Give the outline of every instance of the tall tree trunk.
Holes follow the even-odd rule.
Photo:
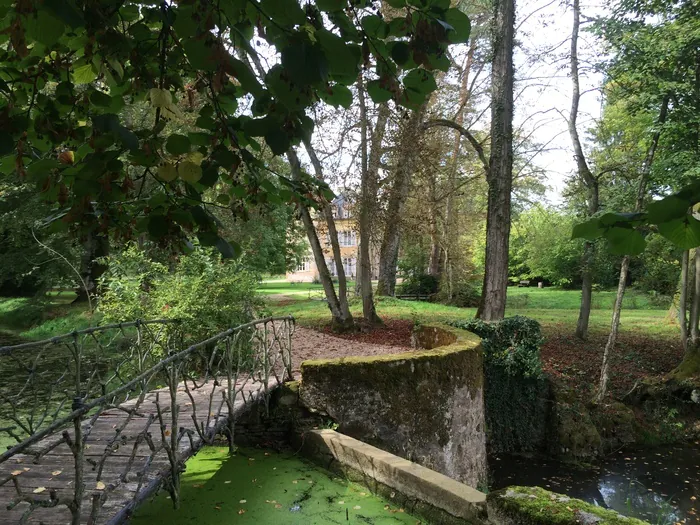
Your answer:
[[[688,331],[687,308],[687,300],[689,256],[689,251],[684,249],[681,259],[680,293],[678,312],[678,320],[680,328],[681,340],[685,351],[688,351]]]
[[[604,351],[599,387],[594,397],[594,402],[599,403],[603,400],[607,392],[610,359],[614,350],[618,333],[623,299],[626,287],[627,276],[629,268],[630,256],[625,256],[622,261],[617,293],[611,325],[611,330]],[[666,120],[669,100],[666,96],[662,103],[656,130],[653,136],[642,166],[639,181],[635,207],[635,211],[639,212],[643,209],[646,192],[646,186],[660,138],[662,127]]]
[[[322,212],[328,229],[328,233],[338,280],[338,299],[340,307],[344,317],[351,317],[349,307],[347,296],[347,281],[342,259],[338,237],[338,233],[336,227],[331,204],[324,201]],[[308,138],[304,140],[305,149],[311,160],[316,176],[320,180],[325,180],[323,173],[322,166]]]
[[[99,259],[109,255],[109,239],[108,235],[99,233],[94,228],[90,228],[87,233],[84,242],[81,244],[83,249],[80,260],[80,272],[82,279],[81,285],[76,290],[77,296],[74,302],[83,302],[96,296],[98,292],[98,281],[107,269],[107,264]]]
[[[599,205],[598,188],[598,182],[591,172],[584,153],[577,128],[577,120],[581,95],[580,88],[578,57],[578,41],[580,25],[580,5],[579,0],[573,0],[573,25],[571,41],[570,62],[570,67],[572,83],[572,100],[568,124],[568,128],[575,155],[578,176],[581,182],[587,189],[587,210],[589,218],[597,213]],[[587,339],[590,313],[593,280],[592,275],[592,265],[595,254],[595,244],[588,240],[584,245],[584,251],[582,259],[582,297],[575,335],[581,339]]]
[[[416,155],[417,145],[422,128],[420,124],[427,105],[427,100],[420,108],[412,113],[408,120],[404,123],[399,142],[396,166],[394,173],[393,182],[388,200],[384,230],[380,251],[378,275],[377,296],[393,296],[395,292],[397,266],[401,232],[401,216],[408,194]]]
[[[364,80],[361,75],[358,87],[358,94],[360,110],[361,148],[361,191],[359,207],[360,253],[360,283],[364,318],[366,323],[371,326],[382,322],[376,312],[373,296],[371,277],[370,245],[371,239],[371,216],[376,208],[379,163],[381,155],[381,141],[388,116],[380,115],[378,124],[375,130],[372,148],[372,159],[369,158],[368,138],[367,134],[369,123],[366,104]]]
[[[456,228],[455,224],[456,214],[456,181],[458,173],[462,134],[456,129],[454,135],[451,164],[448,174],[448,193],[446,201],[443,242],[444,252],[444,266],[446,270],[447,298],[452,301],[453,293],[453,279],[454,259],[451,255],[456,244]],[[472,38],[462,74],[459,93],[459,105],[453,121],[461,127],[464,123],[464,115],[470,95],[469,90],[470,73],[477,44],[474,38]]]
[[[350,330],[354,327],[354,322],[352,316],[347,308],[342,306],[333,284],[331,275],[326,264],[322,246],[320,242],[309,210],[303,202],[299,202],[299,211],[312,251],[319,275],[326,297],[329,309],[332,316],[332,330],[341,332]],[[301,179],[301,166],[296,152],[290,148],[287,152],[287,157],[289,161],[293,177],[296,181]]]
[[[700,248],[696,248],[694,252],[694,265],[695,269],[694,276],[693,300],[691,304],[689,327],[689,333],[690,339],[688,347],[696,347],[700,341],[700,328],[699,324],[700,320],[700,301],[695,299],[700,297]]]
[[[505,313],[508,277],[509,238],[511,217],[511,203],[513,152],[513,87],[514,81],[513,56],[515,0],[495,0],[494,5],[491,120],[491,146],[488,175],[488,200],[485,269],[481,300],[477,316],[485,321],[495,321],[503,319]]]

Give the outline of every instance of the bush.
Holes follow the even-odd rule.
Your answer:
[[[413,273],[404,278],[400,288],[400,293],[407,295],[430,295],[434,294],[438,291],[439,283],[438,277],[429,274],[421,273]]]
[[[548,406],[548,385],[543,374],[540,353],[540,346],[543,340],[539,323],[527,317],[515,316],[496,323],[486,323],[480,320],[454,321],[452,325],[472,332],[480,336],[484,353],[485,397],[488,442],[491,452],[507,453],[532,452],[544,447]]]
[[[98,311],[102,314],[104,323],[130,321],[136,319],[179,319],[187,342],[203,340],[229,328],[248,322],[254,318],[262,307],[262,302],[256,295],[258,280],[256,275],[242,268],[235,262],[222,260],[219,254],[207,249],[199,248],[187,255],[182,255],[170,268],[149,258],[145,252],[131,245],[118,255],[108,257],[109,268],[101,281],[103,292],[98,304]]]
[[[463,283],[458,283],[453,287],[452,296],[453,297],[449,298],[444,284],[437,297],[439,302],[453,306],[468,308],[478,307],[481,295],[478,286],[471,282],[461,282]]]

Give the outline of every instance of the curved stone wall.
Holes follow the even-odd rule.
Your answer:
[[[302,378],[300,390],[301,401],[308,407],[332,418],[337,424],[340,432],[439,472],[473,487],[485,486],[487,474],[483,393],[483,366],[480,339],[469,332],[443,325],[422,325],[414,333],[414,344],[423,348],[410,352],[390,355],[305,361],[301,366]]]

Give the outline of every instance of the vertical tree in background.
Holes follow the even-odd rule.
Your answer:
[[[580,23],[580,0],[573,0],[573,25],[571,41],[570,68],[572,87],[572,98],[568,126],[575,157],[577,169],[577,174],[581,184],[586,188],[586,197],[587,213],[590,218],[597,213],[599,206],[599,194],[598,181],[591,171],[582,147],[577,127],[577,121],[581,96],[580,87],[578,51],[578,42]],[[591,304],[593,279],[592,272],[592,267],[595,255],[595,243],[588,239],[584,244],[584,251],[582,259],[582,295],[578,320],[575,333],[577,337],[583,339],[587,338]]]
[[[491,146],[489,168],[487,173],[488,191],[488,200],[485,269],[481,301],[477,314],[482,320],[493,321],[503,319],[505,311],[508,277],[508,257],[511,211],[512,168],[513,164],[513,92],[514,80],[513,57],[515,4],[515,0],[494,0],[493,36],[492,89],[491,114]]]

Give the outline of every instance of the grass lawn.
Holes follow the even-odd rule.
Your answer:
[[[72,292],[49,292],[42,301],[35,298],[0,298],[0,331],[25,338],[39,340],[81,329],[97,324],[96,319],[89,314],[86,304],[72,304],[76,294]]]
[[[512,287],[508,289],[507,316],[524,315],[538,320],[545,328],[565,329],[576,325],[580,300],[580,291],[551,288],[524,288]],[[320,285],[309,283],[289,283],[285,281],[262,283],[260,290],[262,294],[270,296],[270,308],[275,315],[292,314],[301,325],[312,326],[326,325],[329,321],[329,311],[323,299],[323,292]],[[678,328],[667,317],[668,305],[656,303],[646,294],[631,290],[625,296],[622,315],[621,330],[631,332],[643,332],[649,335],[676,337]],[[410,301],[379,297],[377,301],[377,309],[380,316],[392,319],[405,319],[422,322],[445,321],[474,317],[476,308],[460,308],[434,303]],[[591,332],[603,333],[609,330],[615,291],[599,291],[593,293],[593,306],[590,319]],[[361,303],[352,297],[351,310],[354,315],[361,315]]]

